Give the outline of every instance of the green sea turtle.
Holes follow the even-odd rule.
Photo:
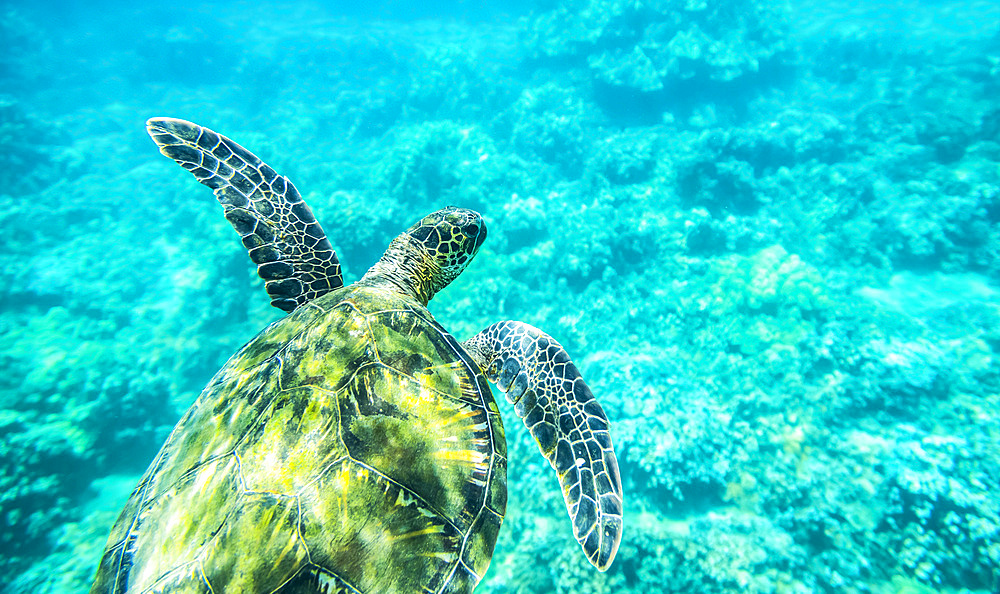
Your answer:
[[[385,254],[358,282],[344,288],[337,257],[319,224],[292,184],[234,141],[182,119],[154,118],[146,128],[161,150],[212,189],[255,264],[274,306],[291,313],[263,330],[224,365],[176,426],[129,499],[112,529],[92,593],[187,592],[346,592],[471,592],[487,570],[506,505],[506,444],[500,415],[486,378],[503,390],[559,477],[575,536],[592,564],[605,571],[616,555],[622,532],[622,489],[607,418],[563,348],[554,339],[528,324],[511,321],[494,324],[461,344],[438,324],[425,305],[464,269],[486,238],[485,222],[477,212],[451,207],[429,214],[391,242]]]

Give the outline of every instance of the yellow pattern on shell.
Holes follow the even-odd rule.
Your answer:
[[[310,303],[264,330],[223,367],[172,433],[131,498],[112,532],[93,592],[111,591],[117,579],[127,579],[127,592],[160,591],[236,592],[353,591],[368,593],[471,591],[488,566],[506,503],[506,455],[501,421],[487,384],[456,341],[444,332],[420,304],[366,287],[346,287]]]

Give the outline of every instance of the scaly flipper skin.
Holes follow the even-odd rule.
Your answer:
[[[154,118],[147,121],[147,131],[164,155],[174,160],[194,175],[198,181],[214,190],[215,195],[224,208],[224,215],[241,236],[243,244],[255,264],[275,307],[290,313],[299,306],[343,285],[339,261],[319,223],[292,183],[235,142],[211,130],[183,120],[168,118]]]
[[[536,440],[542,453],[557,472],[575,535],[592,564],[602,571],[608,568],[616,555],[622,535],[622,491],[618,466],[610,435],[607,417],[566,352],[558,342],[537,328],[520,322],[506,321],[490,326],[463,344],[489,379],[503,391]]]

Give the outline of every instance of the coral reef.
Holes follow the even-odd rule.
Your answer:
[[[746,2],[707,3],[694,0],[683,2],[577,0],[573,2],[563,2],[551,9],[538,12],[528,21],[526,45],[530,57],[562,60],[585,59],[595,79],[610,85],[626,87],[641,91],[663,90],[665,81],[704,78],[720,81],[731,81],[748,73],[760,71],[761,63],[775,58],[785,47],[785,8],[780,5],[767,6]]]
[[[461,340],[499,319],[520,319],[547,330],[567,347],[611,418],[625,489],[625,537],[609,572],[595,573],[574,544],[557,481],[517,416],[501,401],[509,442],[510,508],[482,592],[985,592],[995,588],[1000,557],[1000,288],[1000,106],[997,32],[935,25],[899,30],[855,5],[633,0],[539,0],[523,14],[464,22],[347,19],[304,5],[265,20],[233,4],[212,14],[135,8],[126,27],[117,12],[50,22],[27,7],[0,11],[8,51],[0,62],[0,248],[0,518],[0,589],[16,593],[85,591],[118,508],[177,418],[226,358],[279,313],[271,310],[241,246],[208,193],[162,160],[141,129],[146,116],[169,115],[200,121],[239,141],[295,182],[322,222],[352,281],[359,278],[397,233],[427,211],[449,204],[478,209],[488,221],[490,237],[467,271],[429,305],[438,320]],[[947,2],[881,7],[889,13],[936,24],[945,9],[995,16],[990,5],[956,8]]]
[[[620,0],[576,0],[543,7],[526,20],[524,31],[524,51],[530,60],[552,68],[584,71],[592,85],[595,98],[610,113],[622,118],[654,121],[671,106],[689,105],[693,89],[703,99],[762,85],[767,86],[788,61],[788,8],[781,3],[765,4],[742,1],[712,3],[694,0],[672,2]],[[644,112],[628,114],[629,108]]]

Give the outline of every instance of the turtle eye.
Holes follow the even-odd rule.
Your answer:
[[[462,228],[462,232],[469,237],[476,237],[480,230],[480,226],[476,223],[471,223],[466,225]]]

